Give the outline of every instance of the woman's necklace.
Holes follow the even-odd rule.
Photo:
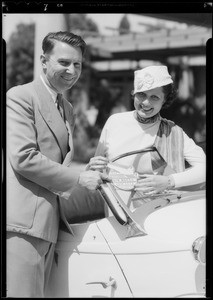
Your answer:
[[[160,114],[158,113],[150,118],[144,118],[140,116],[137,112],[136,110],[135,113],[135,117],[138,122],[145,124],[149,124],[154,123],[159,119],[160,119]]]

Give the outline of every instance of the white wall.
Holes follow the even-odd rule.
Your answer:
[[[35,29],[35,50],[34,55],[35,53],[34,60],[34,78],[38,76],[40,74],[41,70],[40,56],[42,53],[42,41],[45,36],[50,32],[60,31],[64,31],[67,30],[67,26],[64,14],[38,14],[35,23],[36,24]]]

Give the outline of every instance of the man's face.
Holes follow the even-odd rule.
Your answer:
[[[42,59],[43,69],[46,77],[51,85],[57,92],[61,93],[69,89],[76,83],[80,76],[82,68],[82,53],[80,48],[71,46],[63,42],[56,41],[53,50],[49,53],[42,56],[41,61]]]

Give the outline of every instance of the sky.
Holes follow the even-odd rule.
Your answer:
[[[24,23],[28,24],[33,22],[36,20],[37,14],[2,14],[2,35],[6,42],[7,42],[12,32],[14,32],[18,23]],[[87,14],[87,16],[91,18],[98,26],[100,33],[104,35],[110,35],[114,34],[114,31],[105,27],[117,28],[120,22],[120,21],[124,14],[99,14],[95,14]],[[144,22],[155,25],[157,21],[153,18],[141,16],[136,14],[128,14],[128,19],[131,25],[131,31],[144,32],[144,26],[138,23]],[[174,26],[175,22],[166,22],[167,26]]]

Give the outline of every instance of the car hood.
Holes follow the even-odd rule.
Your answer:
[[[206,229],[205,225],[206,221],[206,211],[205,193],[195,200],[185,201],[179,202],[171,205],[167,205],[157,210],[152,210],[148,209],[148,213],[141,214],[142,222],[147,234],[143,236],[137,236],[126,238],[127,236],[128,226],[122,225],[116,220],[114,216],[95,221],[79,224],[73,224],[71,226],[75,236],[61,230],[59,233],[58,243],[64,243],[70,246],[72,245],[74,251],[96,253],[107,253],[110,251],[103,245],[107,244],[114,254],[128,254],[153,253],[173,251],[183,251],[190,250],[195,239],[206,234]],[[145,212],[145,207],[140,209],[141,211]]]

